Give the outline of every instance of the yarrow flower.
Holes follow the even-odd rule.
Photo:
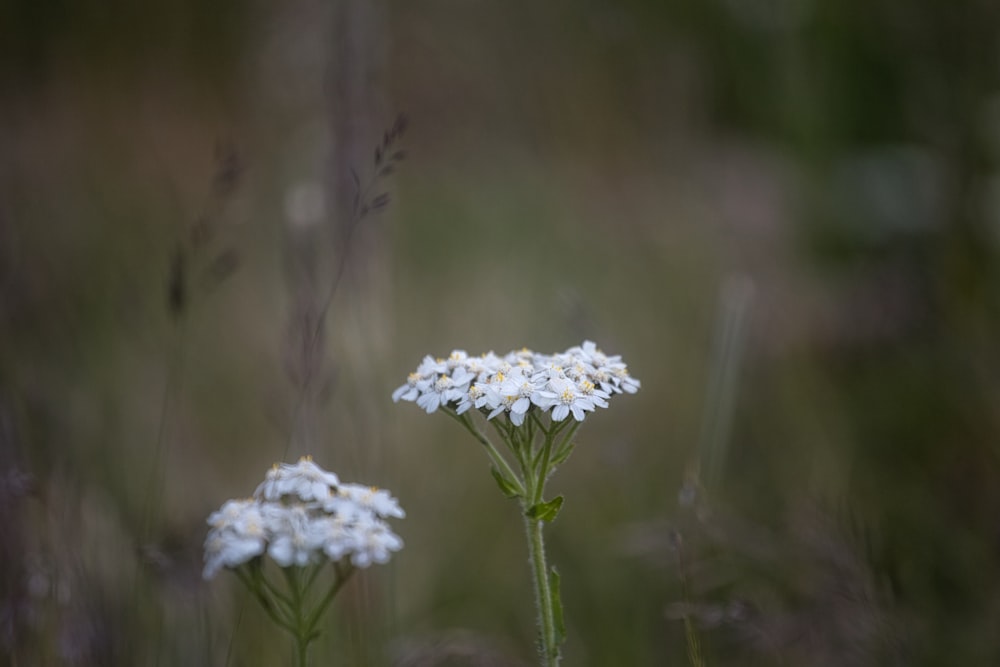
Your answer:
[[[550,356],[523,348],[500,357],[491,352],[476,357],[455,349],[446,359],[426,356],[416,370],[392,394],[393,401],[412,401],[429,413],[440,410],[460,423],[483,447],[491,462],[491,474],[504,496],[518,500],[528,536],[528,548],[535,593],[542,664],[548,667],[558,666],[564,633],[557,571],[547,568],[542,527],[555,519],[563,505],[563,496],[545,500],[545,485],[556,468],[566,461],[575,447],[574,436],[588,414],[607,407],[613,394],[635,393],[641,386],[618,355],[606,355],[591,340]],[[495,434],[508,448],[505,456],[469,414],[474,408],[488,421],[505,415],[507,420],[493,423]],[[383,501],[374,495],[356,501],[375,507]],[[373,547],[372,558],[384,555]]]
[[[274,501],[279,500],[284,496],[296,496],[303,501],[323,501],[340,483],[336,474],[323,470],[308,457],[303,457],[295,464],[275,463],[265,476],[265,480],[255,491],[255,497]]]
[[[210,529],[205,542],[204,578],[210,579],[222,568],[234,568],[266,554],[281,567],[302,567],[328,560],[336,562],[349,556],[352,566],[361,567],[387,562],[392,552],[400,550],[404,544],[383,519],[390,517],[403,518],[406,514],[389,492],[375,487],[341,483],[338,476],[321,468],[307,456],[295,464],[275,464],[257,488],[252,498],[228,501],[208,518]]]
[[[235,567],[263,553],[267,544],[267,537],[265,529],[265,519],[258,504],[251,499],[227,501],[221,509],[210,515],[208,522],[212,528],[205,543],[205,563],[204,575],[206,579],[211,578],[222,567]]]
[[[619,355],[607,356],[591,340],[549,356],[523,348],[501,357],[491,352],[478,356],[470,356],[463,350],[455,350],[446,358],[425,357],[422,363],[392,395],[393,401],[414,401],[429,414],[445,406],[460,415],[475,407],[490,420],[504,413],[515,427],[522,425],[533,409],[543,413],[551,410],[551,420],[559,422],[571,415],[578,422],[582,422],[588,413],[598,408],[606,408],[611,395],[636,392],[641,386],[640,381],[631,376]]]

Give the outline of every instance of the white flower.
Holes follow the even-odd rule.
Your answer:
[[[373,563],[386,563],[390,558],[391,552],[400,550],[403,546],[402,540],[390,530],[387,524],[376,519],[369,522],[362,523],[356,527],[356,539],[350,561],[357,567],[367,567]]]
[[[355,516],[351,517],[341,514],[337,514],[331,520],[331,528],[322,547],[323,552],[332,562],[338,562],[353,551],[358,541],[356,527],[359,517]]]
[[[468,369],[468,354],[463,350],[453,350],[445,362],[448,369],[452,371],[460,367]]]
[[[469,387],[468,391],[461,396],[455,410],[457,414],[461,415],[475,405],[478,409],[481,405],[480,401],[485,400],[485,392],[480,383],[477,383]]]
[[[453,404],[457,414],[462,414],[474,407],[485,412],[488,420],[506,412],[512,425],[522,426],[533,405],[544,411],[552,409],[551,419],[561,421],[571,414],[578,421],[582,421],[586,413],[598,407],[606,408],[611,395],[636,392],[642,384],[630,375],[626,366],[619,355],[608,356],[593,342],[588,340],[561,353],[546,355],[523,348],[500,357],[491,352],[478,357],[470,356],[463,350],[454,350],[447,359],[437,359],[427,356],[415,373],[411,374],[406,384],[394,390],[393,400],[412,400],[430,414],[442,406]]]
[[[609,407],[607,401],[610,397],[609,393],[601,389],[598,389],[590,379],[582,378],[576,384],[577,393],[589,399],[595,406],[605,408]]]
[[[301,567],[327,559],[335,561],[348,557],[359,567],[388,560],[390,551],[402,549],[402,540],[392,532],[382,518],[392,517],[403,518],[406,514],[388,491],[374,487],[355,484],[341,484],[336,475],[321,468],[307,456],[295,464],[275,464],[251,499],[229,501],[207,518],[210,530],[205,543],[205,578],[211,578],[222,567],[235,568],[265,553],[281,567]]]
[[[605,365],[609,362],[609,358],[600,350],[599,350],[594,342],[588,340],[583,342],[581,346],[573,347],[566,351],[567,355],[573,356],[594,367],[600,367]],[[615,357],[616,360],[620,360],[620,357]]]
[[[491,401],[492,405],[492,411],[487,415],[487,419],[490,420],[504,412],[510,413],[511,421],[518,425],[523,422],[523,413],[516,415],[511,412],[513,405],[517,399],[517,395],[504,395],[494,391],[494,399]]]
[[[546,359],[541,363],[537,364],[533,376],[533,382],[543,387],[550,381],[556,379],[565,379],[567,376],[562,364],[553,359]]]
[[[324,554],[333,561],[338,561],[345,557],[350,556],[352,564],[359,567],[366,567],[373,563],[384,563],[389,560],[390,552],[400,550],[404,544],[400,537],[392,532],[388,525],[371,513],[363,513],[349,520],[339,517],[332,520],[335,525],[323,547]]]
[[[334,493],[340,481],[334,473],[326,471],[314,463],[310,457],[302,457],[297,464],[275,464],[268,472],[264,481],[255,491],[255,497],[270,500],[278,500],[285,496],[295,496],[304,501],[322,501]]]
[[[621,364],[620,367],[612,367],[613,380],[619,388],[627,393],[633,394],[637,392],[641,385],[640,381],[630,375],[624,364]]]
[[[409,374],[406,383],[395,390],[392,395],[393,402],[398,402],[399,400],[416,401],[423,392],[433,384],[438,375],[448,371],[448,364],[443,360],[434,358],[427,355],[415,372]]]
[[[416,402],[421,407],[428,413],[432,413],[442,406],[454,401],[460,401],[467,392],[470,384],[477,377],[462,365],[454,369],[451,375],[441,373],[434,382],[426,387]]]
[[[593,411],[595,407],[592,398],[579,392],[576,386],[571,380],[557,378],[549,381],[547,390],[540,392],[545,402],[543,408],[552,407],[552,413],[551,417],[553,421],[563,421],[571,412],[576,421],[583,421],[586,411]]]
[[[266,546],[266,522],[256,502],[252,500],[230,500],[225,503],[221,509],[209,516],[208,523],[212,527],[205,541],[205,564],[203,575],[205,579],[211,579],[221,567],[236,567],[263,553]]]
[[[487,403],[492,409],[486,419],[491,419],[502,412],[507,412],[510,420],[514,425],[519,426],[524,422],[526,415],[532,404],[541,405],[545,403],[545,397],[541,394],[541,390],[544,385],[536,382],[532,376],[532,369],[523,370],[516,365],[507,376],[503,376],[499,384],[491,383],[487,390],[488,395]]]
[[[409,374],[406,384],[402,385],[393,392],[392,399],[396,403],[400,400],[414,401],[419,397],[421,392],[426,386],[430,384],[430,379],[423,376],[417,372],[414,372]]]
[[[595,369],[591,376],[591,380],[605,392],[609,394],[614,393],[622,393],[616,387],[615,379],[611,372],[603,366]]]
[[[487,408],[493,410],[499,402],[500,398],[496,388],[500,385],[494,378],[504,377],[502,373],[498,373],[485,380],[487,381],[478,382],[469,389],[469,397],[474,399],[474,406],[478,409]]]
[[[296,566],[302,567],[318,560],[318,555],[329,535],[331,527],[327,517],[312,517],[304,506],[286,506],[273,504],[269,506],[272,531],[269,537],[268,555],[281,567]]]
[[[475,375],[477,380],[481,381],[486,379],[497,371],[502,361],[493,352],[489,352],[478,357],[468,357],[465,362],[465,366],[467,370]]]
[[[405,513],[399,505],[397,500],[387,491],[377,487],[358,484],[342,484],[338,491],[339,497],[353,503],[358,507],[384,518],[389,517],[405,518]]]
[[[207,538],[205,544],[205,565],[202,576],[206,579],[214,577],[215,573],[223,567],[234,568],[263,553],[265,542],[261,537],[247,536],[225,532],[211,532]]]
[[[215,529],[221,529],[238,527],[242,528],[248,517],[254,513],[255,507],[255,502],[251,499],[244,499],[242,500],[229,500],[218,510],[210,515],[207,520],[208,525]]]

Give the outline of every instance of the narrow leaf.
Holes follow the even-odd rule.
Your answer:
[[[575,447],[572,443],[560,450],[551,460],[549,465],[553,466],[557,466],[562,464],[572,453]]]
[[[554,521],[560,510],[564,499],[561,495],[549,501],[536,504],[531,507],[526,511],[526,515],[531,519],[549,522]]]
[[[519,496],[519,492],[513,482],[505,477],[495,466],[491,466],[491,473],[500,489],[505,496],[509,498],[514,498]]]

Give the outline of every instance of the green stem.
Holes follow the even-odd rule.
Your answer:
[[[582,423],[574,421],[573,425],[569,429],[556,448],[555,460],[561,462],[565,460],[568,457],[567,450],[573,447],[572,439]]]
[[[531,421],[537,426],[537,428],[548,436],[549,430],[544,424],[544,423],[538,415],[538,413],[535,409],[531,409],[529,413]]]
[[[288,609],[276,606],[269,595],[273,595],[274,591],[267,584],[255,571],[252,576],[247,574],[241,567],[233,570],[241,581],[256,598],[270,618],[279,626],[292,632],[291,620],[281,614],[288,614]]]
[[[692,667],[707,667],[702,652],[699,636],[690,614],[686,613],[683,616],[683,620],[688,657]],[[690,604],[690,599],[688,581],[686,575],[680,546],[678,546],[677,553],[677,563],[678,571],[681,583],[682,599],[685,604]]]
[[[513,483],[520,498],[528,545],[538,618],[539,648],[542,667],[557,667],[561,661],[560,646],[563,636],[561,609],[547,563],[543,533],[545,521],[529,511],[543,502],[545,484],[554,467],[552,463],[559,460],[560,453],[572,446],[571,440],[580,423],[571,420],[545,425],[536,414],[530,414],[528,422],[520,427],[498,420],[490,421],[491,425],[511,452],[521,469],[522,475],[518,476],[485,434],[475,425],[467,414],[460,415],[445,407],[442,411],[457,421],[485,447],[491,459],[504,476]],[[535,447],[536,435],[541,442],[540,446]]]
[[[442,408],[442,412],[448,415],[454,419],[470,432],[486,449],[493,463],[503,470],[509,480],[516,485],[518,493],[523,497],[526,492],[523,484],[521,480],[514,472],[506,460],[499,452],[492,443],[475,425],[469,418],[467,414],[458,415],[452,410],[448,408]]]
[[[296,641],[296,654],[298,667],[307,667],[308,646],[312,638],[310,630],[306,625],[302,610],[304,593],[300,576],[300,568],[294,567],[283,568],[291,593],[291,597],[294,604],[294,620],[295,628],[293,633]]]
[[[544,494],[544,487],[548,477],[549,471],[548,471],[552,447],[552,436],[550,435],[545,441],[539,454],[540,459],[539,464],[536,469],[537,475],[533,485],[533,493],[531,497],[531,504],[534,505],[542,502]]]
[[[324,611],[339,591],[355,571],[354,566],[348,563],[345,570],[342,570],[338,563],[334,563],[335,576],[334,581],[324,597],[310,615],[306,624],[309,636],[312,636],[315,631],[315,627]]]
[[[247,567],[240,567],[233,570],[239,579],[257,599],[268,615],[277,625],[285,629],[295,638],[296,667],[305,667],[308,662],[308,647],[319,634],[316,629],[321,617],[336,595],[356,570],[351,563],[333,563],[334,579],[326,593],[316,606],[307,612],[304,608],[310,589],[315,582],[323,566],[316,564],[303,568],[293,566],[282,569],[289,594],[284,594],[268,580],[259,561],[254,561]]]
[[[282,611],[291,617],[295,604],[291,598],[284,594],[275,586],[269,581],[262,568],[257,567],[254,571],[254,580],[261,591],[266,591],[270,598],[280,603]]]
[[[324,565],[321,563],[319,564],[312,564],[310,567],[310,571],[305,584],[302,590],[307,590],[311,588],[312,585],[322,570]]]
[[[529,518],[525,515],[524,520],[527,534],[534,586],[539,617],[540,643],[541,660],[543,667],[556,667],[561,659],[556,632],[554,607],[546,560],[543,535],[543,521]]]
[[[529,456],[527,461],[522,460],[522,467],[527,483],[528,493],[523,503],[524,516],[537,607],[540,636],[540,650],[543,667],[554,667],[559,664],[560,658],[559,638],[557,633],[555,613],[555,602],[549,576],[543,535],[544,521],[530,517],[526,514],[530,508],[544,501],[544,488],[550,472],[549,468],[553,442],[561,426],[555,426],[543,431],[545,438],[536,457]]]

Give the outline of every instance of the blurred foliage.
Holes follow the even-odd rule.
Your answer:
[[[308,420],[309,449],[326,468],[394,490],[409,514],[398,528],[408,545],[389,566],[358,577],[335,607],[316,660],[379,665],[531,664],[533,616],[520,522],[490,481],[486,459],[454,425],[388,398],[424,353],[562,349],[589,336],[627,361],[644,388],[582,428],[579,450],[552,482],[567,504],[549,533],[550,559],[562,572],[570,665],[688,664],[683,618],[692,619],[709,665],[997,664],[1000,581],[999,411],[1000,6],[990,2],[781,0],[453,3],[361,3],[100,2],[8,0],[0,4],[0,642],[11,664],[279,664],[292,654],[232,582],[199,580],[205,517],[277,460],[297,455],[292,432]],[[367,219],[348,249],[332,212],[308,193],[329,190],[329,164],[345,151],[330,123],[350,107],[329,73],[361,71],[363,84],[378,92],[353,140],[374,148],[399,108],[412,119],[388,214]],[[698,475],[701,416],[706,402],[720,287],[734,274],[754,285],[723,476],[707,488]],[[315,386],[289,379],[297,308],[317,306],[343,252],[349,263],[329,311]],[[219,187],[229,145],[240,166],[229,189]],[[366,183],[370,162],[352,165]]]

